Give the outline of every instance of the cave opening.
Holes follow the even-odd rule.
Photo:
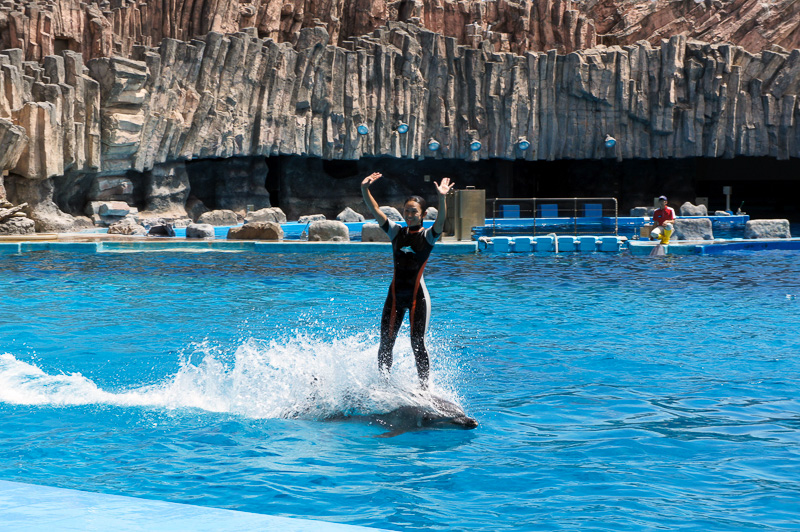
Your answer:
[[[685,202],[706,203],[710,213],[727,208],[727,199],[722,187],[731,187],[730,206],[734,213],[739,207],[753,218],[785,218],[795,223],[800,222],[800,204],[793,199],[800,196],[800,159],[780,160],[767,157],[656,159],[637,159],[618,161],[614,159],[535,161],[490,159],[473,162],[450,159],[407,160],[384,157],[362,158],[356,161],[331,161],[299,156],[282,156],[279,164],[268,160],[271,179],[278,179],[280,189],[274,204],[279,204],[290,218],[306,214],[315,209],[327,216],[334,216],[347,206],[361,212],[360,181],[371,172],[381,172],[385,177],[375,184],[376,197],[387,204],[400,204],[410,194],[420,194],[430,202],[437,200],[433,183],[446,175],[455,180],[457,188],[473,187],[486,190],[486,198],[616,197],[618,201],[620,215],[626,216],[634,206],[653,206],[654,198],[667,194],[671,205],[677,209]]]
[[[360,191],[361,180],[374,171],[384,175],[373,187],[374,195],[382,205],[400,205],[409,195],[420,194],[432,205],[437,204],[434,183],[446,176],[454,180],[457,188],[475,187],[486,191],[486,198],[531,198],[616,197],[620,215],[626,216],[634,206],[653,206],[654,198],[665,194],[676,211],[685,201],[697,204],[706,201],[710,213],[727,208],[727,199],[722,187],[731,187],[730,207],[734,212],[740,208],[752,218],[784,218],[800,224],[800,159],[779,160],[767,157],[659,159],[638,159],[618,161],[614,159],[536,161],[491,159],[469,162],[459,159],[399,159],[388,157],[369,157],[344,161],[292,155],[248,157],[188,161],[186,165],[191,195],[202,201],[206,208],[243,211],[249,208],[280,207],[290,220],[309,214],[323,214],[331,220],[347,206],[366,215]],[[64,182],[66,178],[56,179],[56,202],[68,212],[83,212],[91,180],[85,179],[77,186],[72,175],[69,187]],[[143,177],[134,171],[127,174],[133,185],[132,202],[141,209],[145,204]]]

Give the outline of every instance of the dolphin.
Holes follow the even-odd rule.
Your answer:
[[[478,425],[476,420],[468,416],[460,406],[443,398],[431,395],[426,404],[414,405],[404,405],[388,412],[366,415],[352,415],[342,414],[328,418],[328,420],[346,420],[363,421],[371,425],[377,424],[388,431],[377,436],[383,438],[396,436],[411,431],[445,428],[466,429],[475,429]]]

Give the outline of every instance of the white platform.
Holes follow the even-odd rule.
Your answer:
[[[70,531],[93,532],[163,531],[222,532],[264,531],[297,532],[342,532],[375,531],[376,529],[304,519],[296,519],[128,497],[57,488],[0,480],[0,528],[5,532],[53,532]]]

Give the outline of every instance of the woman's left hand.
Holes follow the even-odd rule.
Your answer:
[[[443,177],[441,183],[434,182],[435,185],[440,196],[445,196],[451,191],[455,184],[451,182],[449,177]]]

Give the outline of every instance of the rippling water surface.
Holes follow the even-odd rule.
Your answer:
[[[391,383],[382,382],[376,368],[378,321],[391,273],[388,254],[307,256],[242,253],[153,253],[84,255],[49,252],[0,256],[0,479],[399,530],[791,530],[800,524],[800,347],[800,256],[790,252],[743,253],[724,256],[639,258],[616,254],[432,256],[426,276],[434,307],[428,338],[435,392],[461,404],[481,424],[476,430],[417,430],[392,438],[375,438],[382,430],[366,423],[322,421],[338,412],[379,413],[395,407],[417,380],[406,329],[401,332]]]

